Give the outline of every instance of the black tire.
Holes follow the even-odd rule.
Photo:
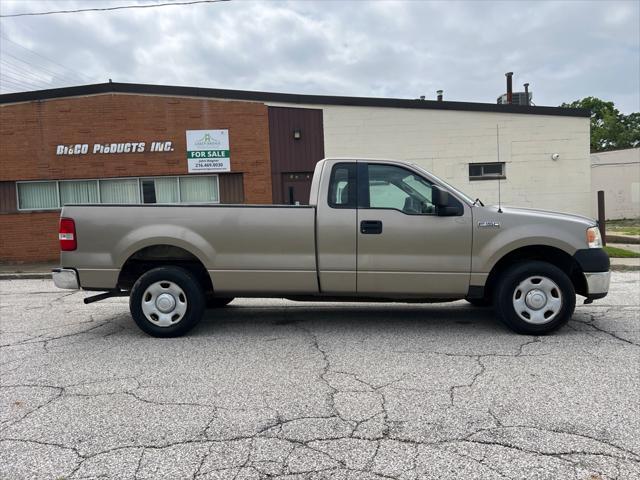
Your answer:
[[[576,299],[574,287],[570,279],[562,270],[551,264],[541,261],[528,261],[511,266],[502,274],[494,293],[494,303],[498,319],[511,329],[519,334],[538,335],[543,335],[554,331],[566,324],[574,312]],[[536,296],[540,290],[549,290],[543,296],[545,300],[538,300],[545,306],[533,308],[527,303],[530,295]],[[528,314],[530,319],[525,319]]]
[[[226,306],[235,299],[232,297],[217,297],[210,293],[205,295],[205,300],[206,308],[209,309],[222,308]]]
[[[467,298],[466,301],[475,307],[482,308],[487,308],[492,306],[493,304],[490,298]]]
[[[129,302],[131,314],[138,327],[146,333],[155,337],[177,337],[183,335],[192,329],[202,318],[205,304],[203,291],[200,284],[190,272],[182,268],[166,266],[153,269],[143,274],[135,283],[132,289]],[[147,310],[157,308],[157,301],[151,302],[154,297],[148,290],[153,286],[157,288],[173,289],[166,292],[178,291],[178,295],[173,295],[175,301],[183,307],[178,307],[183,313],[175,313],[176,321],[166,326],[161,326],[148,318],[143,308],[143,295],[147,294]],[[168,316],[174,312],[170,311],[165,314],[158,310],[163,320],[156,317],[156,321],[172,322],[175,321]],[[154,313],[149,316],[153,317]]]

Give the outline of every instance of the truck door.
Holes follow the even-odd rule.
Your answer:
[[[383,296],[387,294],[411,297],[441,297],[466,295],[469,286],[472,237],[472,223],[470,207],[449,195],[452,201],[460,204],[461,216],[438,216],[431,200],[432,182],[413,171],[398,165],[360,162],[358,181],[361,185],[358,211],[357,258],[357,295]]]
[[[356,282],[357,213],[357,163],[353,161],[342,161],[332,160],[325,163],[319,177],[320,181],[319,192],[324,192],[317,200],[316,231],[318,275],[320,290],[324,293],[339,295],[355,295],[357,291]]]

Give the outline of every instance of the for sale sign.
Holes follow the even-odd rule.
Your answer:
[[[186,131],[188,170],[189,173],[211,172],[226,172],[230,171],[230,154],[228,130],[194,130]]]

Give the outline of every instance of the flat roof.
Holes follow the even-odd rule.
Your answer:
[[[485,112],[583,117],[589,117],[591,112],[587,109],[542,106],[527,106],[504,104],[388,98],[315,95],[235,90],[194,87],[110,82],[106,83],[94,84],[4,94],[0,95],[0,104],[5,104],[46,100],[91,95],[114,93],[189,97],[296,104],[376,107]]]

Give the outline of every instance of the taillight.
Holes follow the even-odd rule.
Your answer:
[[[69,218],[61,218],[59,226],[59,233],[60,247],[62,251],[71,251],[76,250],[77,246],[77,241],[74,220]]]

